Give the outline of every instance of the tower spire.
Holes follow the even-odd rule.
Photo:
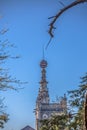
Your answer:
[[[38,92],[37,102],[40,103],[49,103],[49,96],[48,92],[47,83],[48,83],[46,79],[46,73],[47,61],[43,59],[40,63],[41,71],[41,79],[39,83],[40,83],[39,94]]]
[[[45,69],[47,66],[47,61],[43,60],[40,62],[40,66],[42,69],[41,73],[42,73],[41,81],[40,82],[41,86],[46,88],[47,87],[47,83],[48,83],[46,80],[46,69]]]

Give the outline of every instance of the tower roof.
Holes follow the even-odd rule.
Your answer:
[[[36,130],[34,129],[30,126],[27,126],[22,129],[20,130]]]

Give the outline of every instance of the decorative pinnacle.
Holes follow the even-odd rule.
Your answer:
[[[40,67],[42,68],[46,68],[47,66],[47,61],[43,59],[40,63]]]

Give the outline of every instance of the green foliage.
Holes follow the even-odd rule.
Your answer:
[[[87,72],[86,75],[82,77],[81,76],[81,81],[79,86],[78,89],[70,91],[68,91],[68,93],[70,96],[70,105],[73,107],[77,107],[79,109],[81,107],[83,107],[84,103],[84,98],[85,100],[84,96],[85,98],[85,94],[87,90]]]
[[[60,130],[64,129],[67,125],[68,120],[68,116],[66,114],[63,114],[59,115],[55,115],[49,118],[50,119],[42,120],[41,122],[41,126],[40,130]]]
[[[8,115],[4,113],[0,115],[0,127],[3,128],[4,128],[4,122],[5,124],[8,120]]]
[[[75,129],[79,127],[79,129],[84,130],[84,122],[85,112],[84,108],[85,96],[87,89],[87,74],[86,72],[85,76],[81,77],[81,80],[80,84],[76,90],[68,91],[68,93],[70,96],[70,100],[69,101],[70,105],[73,109],[75,112],[75,114],[73,113],[72,112],[73,116],[73,120],[70,121],[70,127],[74,128]]]

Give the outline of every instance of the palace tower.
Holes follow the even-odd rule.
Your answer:
[[[46,79],[46,69],[47,65],[48,65],[46,60],[43,59],[40,63],[41,71],[41,79],[39,83],[40,83],[40,85],[37,98],[36,101],[36,109],[35,113],[36,117],[36,130],[40,130],[39,129],[41,125],[40,121],[51,117],[53,114],[61,114],[66,112],[67,110],[67,100],[65,94],[64,97],[61,98],[60,102],[52,103],[51,104],[49,94],[47,86],[48,83]],[[55,86],[54,87],[55,89]]]

